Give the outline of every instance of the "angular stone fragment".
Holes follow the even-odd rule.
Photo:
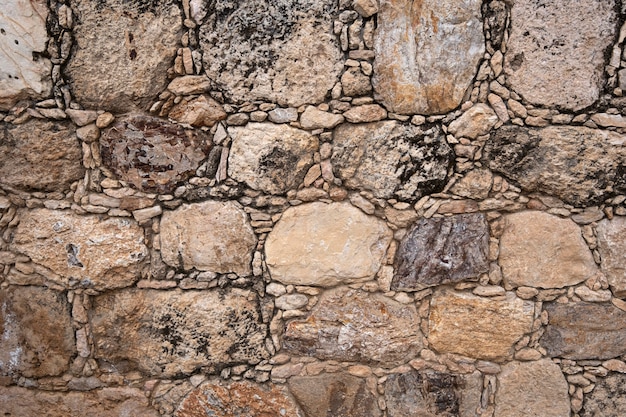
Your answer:
[[[531,416],[554,417],[570,417],[570,402],[568,392],[568,384],[563,375],[559,366],[547,358],[539,361],[525,362],[512,362],[503,366],[498,378],[498,389],[495,399],[496,407],[494,417],[524,417]]]
[[[604,71],[606,50],[614,42],[617,20],[615,0],[594,0],[581,3],[575,0],[561,0],[545,3],[540,0],[523,0],[514,2],[511,12],[511,30],[504,61],[504,70],[512,89],[534,105],[554,106],[576,111],[591,105],[597,100],[604,83]]]
[[[148,375],[169,376],[191,373],[201,368],[213,372],[220,367],[242,363],[255,364],[268,357],[264,342],[268,327],[261,322],[258,299],[252,292],[235,289],[216,292],[208,291],[183,291],[137,290],[133,289],[99,296],[94,299],[91,321],[95,347],[95,356],[102,366],[114,366],[120,373],[135,369]]]
[[[611,220],[604,219],[598,224],[597,229],[598,250],[601,256],[602,261],[601,266],[602,270],[606,275],[613,291],[616,296],[621,297],[626,295],[626,217],[615,217]]]
[[[419,328],[419,317],[414,306],[402,304],[379,294],[372,294],[341,287],[324,292],[306,320],[297,320],[288,322],[283,341],[283,346],[286,351],[295,354],[315,357],[322,360],[350,361],[390,365],[404,363],[406,359],[414,356],[422,347],[422,340]]]
[[[346,187],[371,191],[377,198],[396,198],[408,201],[416,200],[424,195],[440,191],[446,183],[449,168],[454,160],[453,154],[438,126],[415,126],[403,124],[392,121],[356,125],[344,124],[336,128],[334,133],[332,161],[335,175],[343,180]]]
[[[421,220],[410,229],[401,242],[396,254],[394,262],[395,273],[391,286],[391,290],[414,291],[433,286],[449,283],[454,283],[468,279],[477,279],[480,274],[488,272],[489,268],[488,254],[489,250],[489,226],[484,214],[462,214],[449,217],[441,217]]]
[[[437,114],[449,112],[459,105],[467,89],[471,84],[484,51],[484,40],[480,0],[472,0],[461,2],[450,0],[440,1],[430,0],[415,2],[411,0],[381,0],[374,49],[376,53],[373,82],[376,94],[389,111],[402,114]]]
[[[131,285],[138,279],[144,260],[148,255],[148,250],[144,244],[144,233],[134,220],[123,218],[113,218],[102,219],[95,215],[78,215],[68,211],[42,209],[23,211],[12,245],[13,249],[30,257],[32,261],[45,267],[54,272],[46,277],[59,285],[68,287],[73,286],[103,290],[126,287]]]
[[[226,1],[219,1],[209,6],[207,18],[200,28],[200,45],[204,52],[204,67],[208,76],[231,101],[265,100],[277,102],[281,105],[297,107],[306,103],[315,104],[322,102],[328,92],[334,86],[343,67],[338,40],[332,33],[333,16],[337,13],[337,2],[333,0],[299,0],[295,1],[281,0],[275,1],[264,0],[260,1],[245,1],[234,4]]]
[[[479,136],[487,134],[496,123],[498,121],[498,117],[488,105],[481,103],[477,103],[465,112],[457,119],[450,123],[448,131],[458,138],[465,137],[471,139],[475,139]]]
[[[228,129],[233,141],[228,160],[228,175],[237,181],[244,182],[251,188],[273,194],[281,194],[292,188],[296,188],[302,181],[308,170],[314,163],[313,157],[319,146],[319,141],[316,137],[305,131],[285,125],[277,125],[270,123],[250,123],[243,127],[232,127]]]
[[[545,305],[545,309],[548,313],[549,323],[543,336],[540,340],[541,345],[547,350],[549,356],[578,360],[591,359],[609,359],[617,357],[626,353],[626,313],[611,304],[604,304],[581,302],[563,304],[557,303],[549,303]]]
[[[366,215],[361,211],[347,203],[334,203],[328,204],[317,202],[287,209],[268,236],[265,246],[267,265],[273,279],[285,284],[327,286],[363,281],[374,277],[381,265],[392,236],[391,231],[383,221]]]
[[[604,378],[599,378],[596,383],[594,390],[590,393],[586,394],[583,408],[580,413],[580,417],[621,417],[626,415],[626,375],[622,374],[611,374]]]
[[[335,114],[319,110],[313,106],[308,106],[301,116],[300,123],[302,128],[307,130],[320,129],[331,129],[343,122],[344,118],[342,115]]]
[[[70,306],[65,295],[42,287],[10,287],[0,290],[0,375],[14,377],[17,381],[18,377],[36,378],[59,375],[68,370],[70,360],[75,353],[74,334],[70,318]]]
[[[353,123],[357,123],[374,122],[382,120],[387,117],[387,111],[381,106],[377,104],[369,104],[353,107],[351,109],[344,113],[344,116],[348,122]]]
[[[487,198],[493,184],[493,174],[487,169],[475,169],[470,171],[462,178],[453,185],[451,189],[451,192],[462,197],[477,199],[483,199]]]
[[[248,222],[246,213],[234,202],[206,201],[201,203],[185,204],[173,211],[166,211],[162,216],[160,229],[161,249],[163,260],[169,265],[183,268],[188,270],[194,268],[200,270],[221,273],[235,273],[243,276],[251,274],[252,253],[256,245],[256,238],[251,226]]]
[[[513,345],[525,334],[530,332],[533,319],[534,303],[517,298],[513,293],[509,292],[501,299],[489,299],[464,293],[447,290],[441,290],[434,294],[430,304],[429,329],[429,343],[432,348],[442,353],[446,352],[455,353],[474,358],[499,362],[509,359],[513,351]]]
[[[75,135],[75,129],[70,125],[54,122],[46,122],[35,120],[17,126],[5,125],[0,128],[0,185],[6,185],[28,191],[33,190],[50,192],[55,191],[67,191],[73,181],[83,178],[84,174],[84,169],[81,164],[82,158],[81,146]]]
[[[222,106],[217,102],[211,98],[204,95],[191,99],[185,99],[173,107],[168,116],[179,123],[186,124],[196,127],[203,127],[201,126],[211,127],[221,120],[225,119],[227,115]]]
[[[120,120],[103,132],[100,140],[103,163],[109,168],[121,179],[144,191],[165,193],[173,191],[179,182],[183,181],[193,174],[208,153],[209,143],[205,134],[197,130],[187,130],[177,125],[158,118],[143,116],[133,116]]]

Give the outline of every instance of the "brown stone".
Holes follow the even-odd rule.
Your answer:
[[[621,417],[626,415],[626,375],[612,374],[597,380],[593,391],[585,396],[585,401],[582,409],[580,413],[581,417]]]
[[[450,123],[448,131],[458,138],[465,137],[471,139],[475,139],[479,136],[487,134],[495,125],[498,120],[498,118],[492,109],[487,104],[480,103],[473,106],[465,112],[457,119]]]
[[[191,99],[185,99],[173,107],[167,116],[179,123],[197,127],[211,127],[221,120],[225,119],[227,115],[222,106],[217,102],[211,98],[204,95]]]
[[[601,256],[602,261],[601,266],[602,270],[606,275],[614,294],[619,297],[626,297],[626,255],[626,217],[615,217],[611,220],[604,220],[599,223],[597,227],[597,232],[598,250]]]
[[[368,94],[372,91],[372,86],[370,82],[370,78],[361,72],[361,70],[357,67],[352,67],[345,71],[341,78],[341,83],[344,96],[356,97]]]
[[[493,182],[493,175],[488,169],[476,169],[469,172],[452,186],[451,192],[462,197],[477,199],[483,199],[487,198],[491,189]]]

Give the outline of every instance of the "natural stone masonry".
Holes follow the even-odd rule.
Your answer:
[[[626,293],[626,255],[626,218],[622,217],[617,217],[610,220],[605,219],[599,222],[597,227],[598,249],[602,259],[602,270],[606,275],[613,291],[616,296],[623,297]]]
[[[598,380],[595,388],[586,398],[580,416],[585,417],[603,416],[610,417],[618,417],[626,413],[626,375],[615,373]]]

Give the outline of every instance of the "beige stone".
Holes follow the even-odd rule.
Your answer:
[[[357,123],[376,122],[385,119],[387,116],[387,111],[381,106],[377,104],[368,104],[354,107],[344,113],[344,116],[348,122],[353,123]]]
[[[300,124],[303,129],[311,130],[318,129],[331,129],[344,121],[344,117],[341,115],[331,113],[319,110],[313,106],[308,106],[300,117]]]
[[[470,171],[452,186],[451,192],[462,197],[477,199],[483,199],[487,198],[493,183],[493,174],[488,169],[475,169]]]
[[[203,126],[210,127],[219,121],[225,119],[227,115],[222,106],[217,102],[211,98],[204,95],[193,99],[186,99],[172,108],[168,115],[169,117],[179,123],[186,124],[196,127],[201,127]]]
[[[626,217],[615,217],[611,220],[604,220],[599,223],[597,227],[598,249],[602,258],[601,269],[606,275],[612,290],[616,296],[623,297],[626,293]]]
[[[498,120],[498,116],[494,112],[488,105],[481,103],[474,105],[464,113],[457,119],[450,123],[448,130],[451,134],[455,135],[457,138],[464,137],[471,139],[475,139],[479,136],[487,134],[495,125]]]
[[[206,76],[192,75],[188,75],[175,78],[168,84],[167,89],[177,95],[181,95],[202,94],[210,91],[211,86],[211,82]]]

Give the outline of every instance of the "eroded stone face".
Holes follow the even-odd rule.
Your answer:
[[[594,390],[585,396],[585,400],[580,415],[583,417],[603,416],[608,417],[619,417],[626,414],[626,375],[614,373],[604,378],[599,378],[596,382]]]
[[[597,229],[598,247],[602,261],[601,268],[606,275],[612,288],[613,292],[616,296],[623,297],[626,293],[626,255],[626,217],[615,217],[611,220],[605,219],[598,223]]]

